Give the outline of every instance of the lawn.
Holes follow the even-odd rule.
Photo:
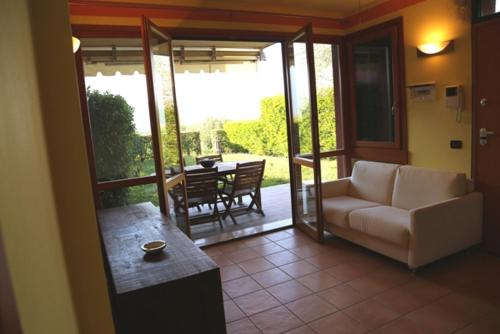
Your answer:
[[[287,157],[279,157],[265,156],[241,153],[235,154],[223,154],[223,161],[253,161],[265,159],[266,163],[262,187],[268,187],[276,185],[289,183],[289,162]],[[156,185],[153,184],[149,185],[137,186],[129,188],[128,199],[128,204],[138,203],[146,201],[150,201],[158,206],[158,198],[156,190]],[[322,180],[328,180],[337,179],[337,163],[335,159],[322,159],[321,166]],[[135,168],[141,169],[141,175],[149,175],[154,173],[154,164],[152,159],[136,164]],[[303,180],[312,180],[312,170],[309,168],[304,168]],[[195,164],[195,156],[185,156],[186,165],[191,165]]]

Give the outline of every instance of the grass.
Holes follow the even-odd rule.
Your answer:
[[[228,162],[239,161],[253,161],[265,159],[266,161],[265,171],[262,186],[263,188],[288,183],[290,182],[289,165],[289,161],[287,157],[277,157],[240,153],[233,154],[223,154],[223,160]],[[128,199],[128,204],[139,203],[147,201],[151,201],[158,206],[158,197],[155,183],[149,185],[137,186],[129,188]],[[335,159],[322,159],[321,164],[321,168],[322,180],[328,180],[337,179],[337,163]],[[135,167],[141,170],[141,175],[149,175],[154,173],[154,163],[151,159],[146,161],[137,163]],[[302,170],[303,171],[302,178],[304,182],[312,182],[313,175],[312,169],[303,167]],[[195,164],[195,156],[185,156],[186,165],[191,165]]]

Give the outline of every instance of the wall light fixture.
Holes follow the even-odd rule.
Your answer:
[[[80,40],[77,38],[73,36],[72,37],[72,41],[73,53],[76,53],[78,50],[80,46]]]
[[[453,40],[449,40],[447,41],[443,41],[424,44],[418,45],[417,48],[417,56],[420,57],[425,57],[434,55],[447,53],[453,50],[454,48],[454,42]]]

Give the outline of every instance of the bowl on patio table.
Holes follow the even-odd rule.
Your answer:
[[[207,159],[203,159],[205,160],[201,160],[200,163],[204,168],[209,168],[213,167],[216,161],[215,160]]]

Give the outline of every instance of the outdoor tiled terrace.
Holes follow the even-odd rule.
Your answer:
[[[192,226],[192,235],[193,239],[198,239],[212,236],[216,236],[220,234],[259,226],[270,223],[291,219],[292,212],[291,205],[290,184],[282,184],[261,189],[262,199],[262,205],[265,215],[265,217],[254,211],[246,212],[241,212],[235,217],[238,224],[234,224],[229,217],[222,221],[223,225],[223,229],[220,228],[218,222],[201,224]],[[247,196],[243,198],[244,207],[248,206],[251,199]],[[225,209],[221,202],[217,205],[221,211]],[[202,212],[208,212],[208,206],[204,206]],[[198,214],[194,209],[190,209],[196,214]],[[252,233],[259,233],[257,230]]]
[[[500,260],[475,249],[458,254],[422,268],[414,275],[402,264],[332,236],[322,245],[316,243],[295,229],[288,229],[274,233],[215,246],[204,249],[221,268],[225,310],[228,333],[248,334],[255,333],[429,333],[500,333]]]

